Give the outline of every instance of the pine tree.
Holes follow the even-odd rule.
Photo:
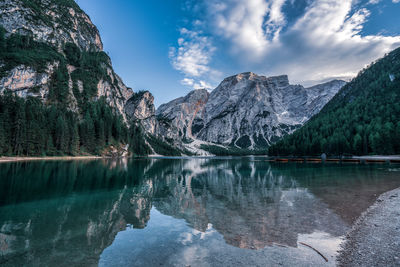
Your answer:
[[[96,146],[95,141],[95,132],[93,120],[89,112],[86,112],[83,122],[81,126],[81,135],[82,143],[87,150],[91,152],[95,151]]]
[[[15,104],[15,120],[13,130],[14,142],[14,148],[13,153],[16,155],[23,155],[24,151],[24,146],[26,135],[26,126],[25,107],[25,103],[23,99],[18,98]]]
[[[67,128],[64,117],[60,115],[57,119],[56,124],[55,132],[56,148],[63,153],[67,152],[68,146]]]
[[[4,114],[1,113],[1,109],[0,112],[0,156],[2,156],[6,150],[6,146],[7,142],[5,133],[4,122]],[[0,104],[1,106],[1,102]]]
[[[69,152],[71,155],[75,155],[79,154],[79,148],[80,142],[78,125],[76,121],[75,120],[73,121],[71,139]]]

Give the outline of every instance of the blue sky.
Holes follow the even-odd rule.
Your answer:
[[[400,0],[167,0],[130,1],[126,0],[76,0],[82,9],[88,14],[99,29],[104,45],[104,50],[110,55],[115,69],[127,85],[135,90],[149,90],[155,97],[155,102],[157,106],[198,88],[214,89],[224,77],[248,71],[267,76],[288,74],[291,83],[310,85],[336,78],[349,79],[365,66],[391,50],[400,46]]]

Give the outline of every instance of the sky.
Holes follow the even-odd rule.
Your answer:
[[[291,83],[309,86],[334,79],[348,80],[356,76],[360,70],[390,51],[400,46],[400,0],[145,0],[75,0],[91,18],[100,31],[105,50],[111,57],[115,71],[119,74],[127,86],[135,91],[148,90],[154,95],[156,106],[186,94],[194,89],[205,88],[212,91],[225,77],[248,71],[267,76],[287,74]]]

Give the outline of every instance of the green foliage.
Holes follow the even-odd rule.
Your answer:
[[[241,148],[246,149],[251,146],[251,141],[248,135],[243,135],[245,136],[241,136],[236,142],[236,145],[240,147]]]
[[[349,154],[355,155],[376,154],[400,154],[400,133],[399,129],[400,107],[400,48],[398,48],[363,71],[354,79],[340,90],[338,94],[315,116],[302,127],[293,134],[284,138],[269,149],[269,155],[319,155],[323,153],[336,155]],[[392,82],[388,75],[394,75],[395,79]]]
[[[202,144],[201,143],[200,148],[208,152],[217,156],[236,156],[257,155],[264,155],[268,152],[265,150],[259,150],[243,149],[235,147],[224,147],[213,145],[206,145]]]
[[[56,49],[42,42],[36,42],[30,37],[17,34],[11,34],[7,39],[5,36],[5,30],[0,25],[0,60],[4,62],[5,65],[0,68],[0,78],[5,76],[6,72],[19,65],[24,65],[29,66],[40,72],[44,72],[49,62],[60,61],[62,60],[62,56],[56,50]]]
[[[144,132],[141,127],[133,123],[130,128],[129,131],[129,140],[130,150],[134,156],[142,156],[151,154],[152,151],[146,143],[146,141],[144,137],[145,136]]]
[[[71,77],[74,83],[73,91],[75,96],[78,100],[78,103],[81,108],[85,108],[85,103],[89,101],[92,97],[96,96],[97,92],[97,88],[98,82],[102,79],[112,84],[111,78],[107,73],[107,66],[111,69],[110,60],[106,53],[102,52],[80,52],[80,54],[70,55],[70,59],[73,58],[69,63],[76,66],[78,68],[72,72]],[[78,81],[81,81],[83,86],[83,90],[81,93],[78,88]],[[79,62],[73,62],[78,58],[79,58]]]
[[[190,156],[190,152],[185,151],[185,152],[180,150],[172,145],[156,137],[150,135],[146,137],[147,142],[149,143],[156,153],[161,155],[168,156],[180,156],[183,154],[189,154]]]
[[[73,43],[67,43],[64,48],[64,52],[66,56],[67,60],[71,65],[75,66],[79,66],[80,64],[81,56],[81,52],[79,48]]]
[[[44,72],[49,63],[58,62],[58,66],[52,74],[49,85],[49,100],[45,105],[39,100],[32,97],[25,99],[17,97],[9,92],[0,97],[0,155],[23,155],[30,156],[53,155],[76,155],[85,153],[100,154],[104,147],[111,144],[127,143],[128,139],[135,142],[136,152],[145,155],[151,152],[145,143],[143,133],[135,131],[129,132],[121,116],[110,107],[103,98],[96,101],[92,100],[97,96],[97,86],[100,80],[107,81],[111,85],[113,84],[108,68],[112,70],[110,58],[105,52],[82,51],[74,44],[70,43],[65,44],[63,54],[44,42],[35,42],[32,37],[12,34],[6,38],[5,29],[0,26],[0,62],[5,63],[0,69],[0,78],[7,75],[9,71],[19,65],[29,66],[39,73]],[[69,80],[71,76],[73,84],[73,93],[78,103],[80,113],[75,113],[69,110],[70,103]],[[40,8],[41,2],[24,0],[24,4],[35,11],[36,15],[42,12]],[[75,1],[57,0],[57,3],[67,7],[73,7]],[[69,75],[67,65],[75,66],[75,70]],[[30,92],[38,93],[41,87],[34,87]],[[78,81],[82,81],[83,91],[78,90]]]
[[[53,18],[48,14],[46,14],[46,7],[48,8],[47,6],[43,6],[45,3],[44,4],[42,0],[22,0],[22,5],[26,8],[32,9],[33,13],[32,20],[41,21],[45,23],[46,25],[51,26]],[[76,4],[74,0],[53,0],[54,4],[56,4],[57,5],[59,9],[64,10],[67,8],[73,8],[74,10],[81,11],[80,7]],[[65,21],[61,20],[61,21],[65,23]]]
[[[67,106],[68,102],[69,87],[68,89],[68,87],[69,77],[66,65],[62,63],[55,71],[51,78],[50,85],[49,98],[51,101],[60,103],[64,105],[65,106]]]
[[[113,112],[103,99],[90,103],[83,119],[79,120],[79,115],[71,111],[67,110],[64,106],[57,104],[49,106],[44,105],[39,99],[31,97],[24,99],[16,96],[9,92],[4,93],[6,94],[0,96],[0,155],[38,156],[47,155],[75,155],[84,153],[99,154],[102,149],[107,145],[115,143],[126,143],[128,129],[123,123],[121,117]]]

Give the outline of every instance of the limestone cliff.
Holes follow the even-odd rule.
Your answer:
[[[133,95],[126,103],[125,108],[125,113],[129,121],[133,122],[137,122],[141,124],[146,132],[154,135],[156,134],[157,124],[155,116],[155,112],[154,99],[153,95],[147,91],[143,91]]]
[[[159,129],[158,133],[163,136],[174,139],[193,139],[192,130],[196,130],[193,124],[196,118],[203,117],[204,108],[208,100],[209,94],[207,90],[203,89],[199,89],[191,92],[186,96],[174,100],[166,104],[161,105],[156,111],[157,119],[159,123]]]
[[[232,76],[223,80],[219,86],[210,93],[205,90],[196,90],[190,93],[186,97],[182,97],[160,106],[156,112],[160,127],[159,133],[170,138],[190,140],[198,140],[206,142],[241,148],[250,149],[264,148],[275,142],[285,135],[293,132],[319,111],[339,90],[346,82],[337,80],[307,88],[300,85],[289,85],[288,76],[266,77],[249,72]]]
[[[86,51],[90,50],[99,51],[103,51],[103,45],[97,28],[92,22],[87,14],[85,14],[73,0],[59,1],[61,0],[2,0],[0,3],[1,16],[0,17],[0,23],[6,30],[9,34],[16,33],[23,35],[28,35],[33,36],[34,40],[48,43],[62,49],[65,44],[71,42],[75,44],[81,49]]]
[[[132,95],[132,90],[126,87],[122,80],[114,71],[110,59],[103,51],[103,46],[98,30],[87,14],[85,14],[73,0],[5,0],[0,2],[0,30],[4,32],[7,43],[11,43],[13,47],[6,47],[0,58],[0,94],[8,90],[16,92],[20,97],[33,96],[39,97],[45,102],[66,102],[69,108],[74,111],[79,111],[86,102],[96,100],[102,97],[125,118],[124,107],[126,102]],[[51,97],[58,94],[64,98]],[[64,90],[61,94],[56,90]],[[8,57],[12,53],[13,58]]]

